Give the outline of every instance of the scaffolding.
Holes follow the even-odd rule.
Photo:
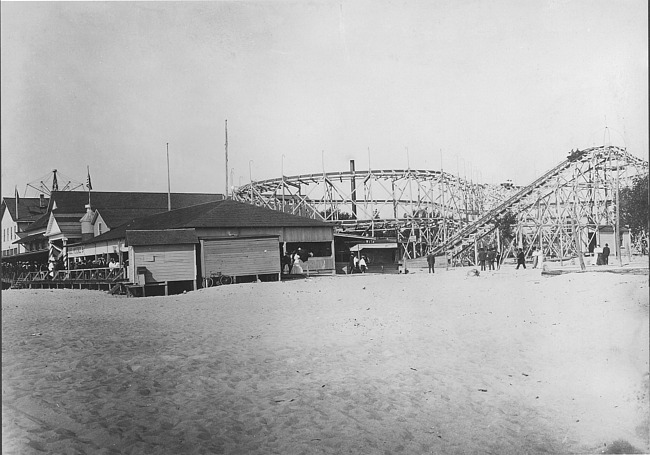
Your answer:
[[[495,246],[505,258],[520,247],[529,252],[533,246],[541,249],[546,258],[569,258],[589,249],[603,226],[616,227],[616,196],[619,189],[631,185],[634,178],[648,173],[648,163],[615,146],[601,146],[579,151],[572,151],[566,159],[525,187],[517,187],[510,184],[485,184],[472,182],[444,171],[415,169],[356,170],[352,160],[348,171],[297,175],[252,182],[234,189],[232,198],[264,207],[333,223],[337,232],[359,235],[399,243],[403,257],[410,259],[430,253],[448,256],[453,263],[463,265],[475,264],[477,251],[482,247]],[[515,215],[514,238],[504,238],[499,231],[496,220],[509,212]],[[576,231],[580,242],[573,240]],[[635,239],[631,245],[643,243]]]

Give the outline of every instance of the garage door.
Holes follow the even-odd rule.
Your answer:
[[[279,248],[279,237],[245,238],[209,239],[201,240],[203,263],[203,276],[208,276],[212,273],[221,273],[232,276],[241,276],[267,274],[279,274],[281,270]]]

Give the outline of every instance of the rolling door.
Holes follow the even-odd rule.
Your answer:
[[[243,238],[211,239],[201,240],[203,261],[203,276],[208,276],[212,273],[221,273],[232,276],[242,276],[268,274],[279,274],[281,270],[279,252],[279,237],[266,237],[262,238]]]

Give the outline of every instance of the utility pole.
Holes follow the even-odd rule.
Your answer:
[[[228,172],[229,168],[228,157],[228,137],[227,122],[227,118],[225,121],[225,167],[226,173],[225,198],[228,199],[229,191],[229,187]]]
[[[615,235],[616,249],[616,253],[618,257],[619,266],[622,267],[622,254],[620,244],[621,246],[620,223],[620,200],[619,196],[620,188],[619,176],[620,172],[620,160],[617,154],[616,161],[616,226]]]
[[[169,156],[169,143],[167,143],[167,164],[168,184],[168,211],[171,211],[171,196],[170,181],[170,177]]]

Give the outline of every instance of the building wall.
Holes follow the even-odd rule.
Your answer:
[[[2,234],[2,256],[9,256],[25,252],[24,247],[18,244],[12,244],[19,238],[17,234],[18,230],[18,224],[13,220],[9,211],[6,209],[3,214],[1,222]]]
[[[187,244],[183,245],[166,245],[136,246],[130,247],[129,276],[133,282],[137,282],[137,267],[146,267],[146,282],[184,281],[189,280],[195,280],[197,276],[194,244]]]
[[[201,240],[202,268],[202,276],[210,276],[210,273],[221,273],[235,277],[266,274],[279,274],[281,270],[281,259],[279,251],[278,237],[268,237],[264,238],[239,238],[209,239]]]
[[[197,228],[196,230],[199,237],[248,237],[279,236],[279,242],[286,242],[290,243],[297,242],[326,242],[333,241],[333,227],[324,226],[322,227],[270,227],[266,228],[262,227],[230,228]]]
[[[92,226],[93,230],[93,236],[96,237],[109,231],[110,231],[102,217],[100,213]]]

